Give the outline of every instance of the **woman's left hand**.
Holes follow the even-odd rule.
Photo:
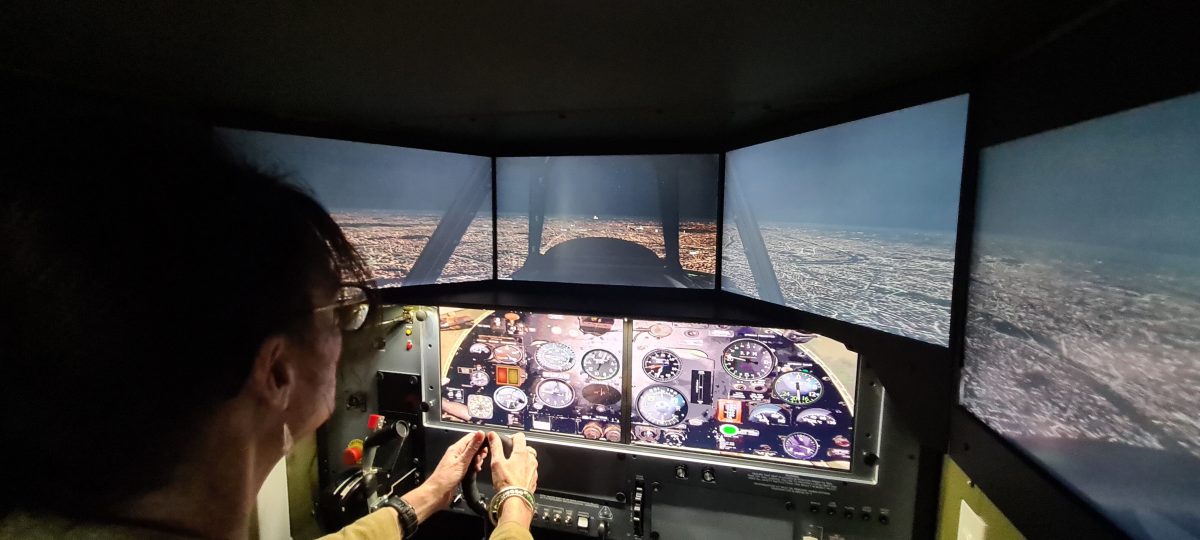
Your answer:
[[[407,502],[417,511],[419,521],[437,511],[448,507],[462,479],[469,467],[474,466],[478,471],[481,467],[487,451],[485,446],[483,454],[479,454],[480,449],[485,438],[483,432],[477,431],[468,434],[455,443],[448,447],[441,460],[425,482],[420,486],[402,497]],[[478,454],[480,459],[475,459]]]

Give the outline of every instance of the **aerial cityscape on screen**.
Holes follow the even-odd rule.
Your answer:
[[[715,287],[718,160],[717,155],[614,155],[606,156],[510,157],[497,159],[497,246],[498,275],[501,279],[708,288]],[[678,236],[678,259],[668,253],[663,220],[677,219],[679,227],[665,232]],[[541,224],[539,245],[530,251],[530,239],[538,234],[537,225],[531,230],[530,221]],[[672,275],[671,268],[682,270]]]
[[[1188,95],[986,148],[981,155],[981,171],[961,395],[961,402],[996,431],[1008,437],[1097,504],[1134,538],[1200,538],[1200,397],[1200,211],[1200,146],[1200,95]]]
[[[237,155],[268,173],[282,175],[293,184],[313,194],[341,226],[348,239],[363,253],[378,287],[492,279],[490,175],[490,158],[357,142],[232,129],[218,129],[218,135]],[[448,217],[468,218],[466,230],[438,275],[413,277],[410,272],[441,222]]]
[[[943,346],[948,343],[954,253],[968,97],[962,95],[732,151],[727,158],[722,288]],[[756,286],[753,245],[744,240],[760,236],[770,267],[777,279],[778,297]]]

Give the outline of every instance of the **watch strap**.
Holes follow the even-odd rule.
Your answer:
[[[405,539],[411,538],[416,533],[418,526],[418,521],[416,513],[412,506],[399,497],[393,497],[384,498],[383,505],[391,507],[397,511],[399,524]]]

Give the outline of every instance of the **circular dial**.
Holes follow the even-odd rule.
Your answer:
[[[475,418],[488,419],[492,418],[494,414],[493,401],[490,397],[482,395],[469,395],[467,401],[468,411],[471,417]]]
[[[820,446],[816,439],[810,435],[800,432],[796,432],[783,437],[782,444],[784,451],[793,458],[803,460],[809,460],[816,456],[819,450]]]
[[[739,339],[730,343],[724,350],[722,356],[722,366],[727,373],[739,381],[750,381],[763,379],[767,377],[775,367],[776,359],[769,347],[759,341],[748,339]]]
[[[505,411],[512,412],[518,412],[524,409],[528,403],[528,396],[523,390],[515,386],[501,386],[494,392],[493,397],[495,404]]]
[[[536,385],[535,390],[536,395],[542,403],[548,407],[559,409],[567,407],[573,404],[576,398],[575,393],[572,387],[564,381],[556,379],[544,379]]]
[[[749,421],[751,422],[769,425],[788,425],[789,421],[786,412],[780,405],[772,404],[760,404],[752,408],[749,414]]]
[[[836,425],[837,423],[831,412],[825,409],[817,408],[811,408],[803,411],[798,414],[796,418],[797,423],[803,422],[814,426],[821,425]]]
[[[657,443],[661,432],[659,429],[655,427],[645,426],[634,426],[634,437],[644,442],[653,443]]]
[[[620,365],[619,361],[616,356],[609,352],[601,349],[595,349],[584,354],[581,361],[584,372],[593,378],[599,380],[604,380],[612,378],[618,373]]]
[[[575,355],[571,348],[565,344],[554,342],[547,342],[540,346],[535,353],[535,357],[539,365],[543,368],[550,371],[565,371],[570,369],[574,365]]]
[[[668,446],[679,447],[684,445],[685,437],[683,433],[672,431],[663,433],[663,443]]]
[[[671,387],[659,385],[649,387],[642,391],[637,400],[636,405],[637,410],[642,419],[651,424],[662,427],[669,427],[678,424],[684,420],[688,411],[687,401],[683,394]]]
[[[523,348],[517,345],[508,344],[499,346],[493,349],[493,353],[492,358],[495,362],[507,364],[516,364],[525,359]]]
[[[818,400],[823,394],[823,384],[812,374],[805,372],[789,372],[777,377],[773,387],[776,397],[791,404],[804,405],[810,404]]]
[[[667,350],[660,349],[649,352],[643,359],[642,368],[646,375],[652,379],[659,382],[665,382],[675,379],[679,374],[681,370],[681,365],[679,357],[674,353]]]
[[[474,362],[481,362],[485,361],[491,357],[492,351],[491,347],[484,343],[477,342],[470,345],[468,349],[468,355]]]

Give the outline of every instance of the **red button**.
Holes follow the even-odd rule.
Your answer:
[[[356,446],[352,446],[346,448],[343,452],[342,456],[344,464],[350,466],[360,464],[362,456],[362,451],[361,447]]]
[[[374,431],[380,428],[383,424],[385,419],[383,415],[375,414],[369,415],[368,424],[368,428],[370,431]]]
[[[409,341],[407,341],[406,348],[406,350],[410,350],[413,348],[413,344],[411,340]]]

